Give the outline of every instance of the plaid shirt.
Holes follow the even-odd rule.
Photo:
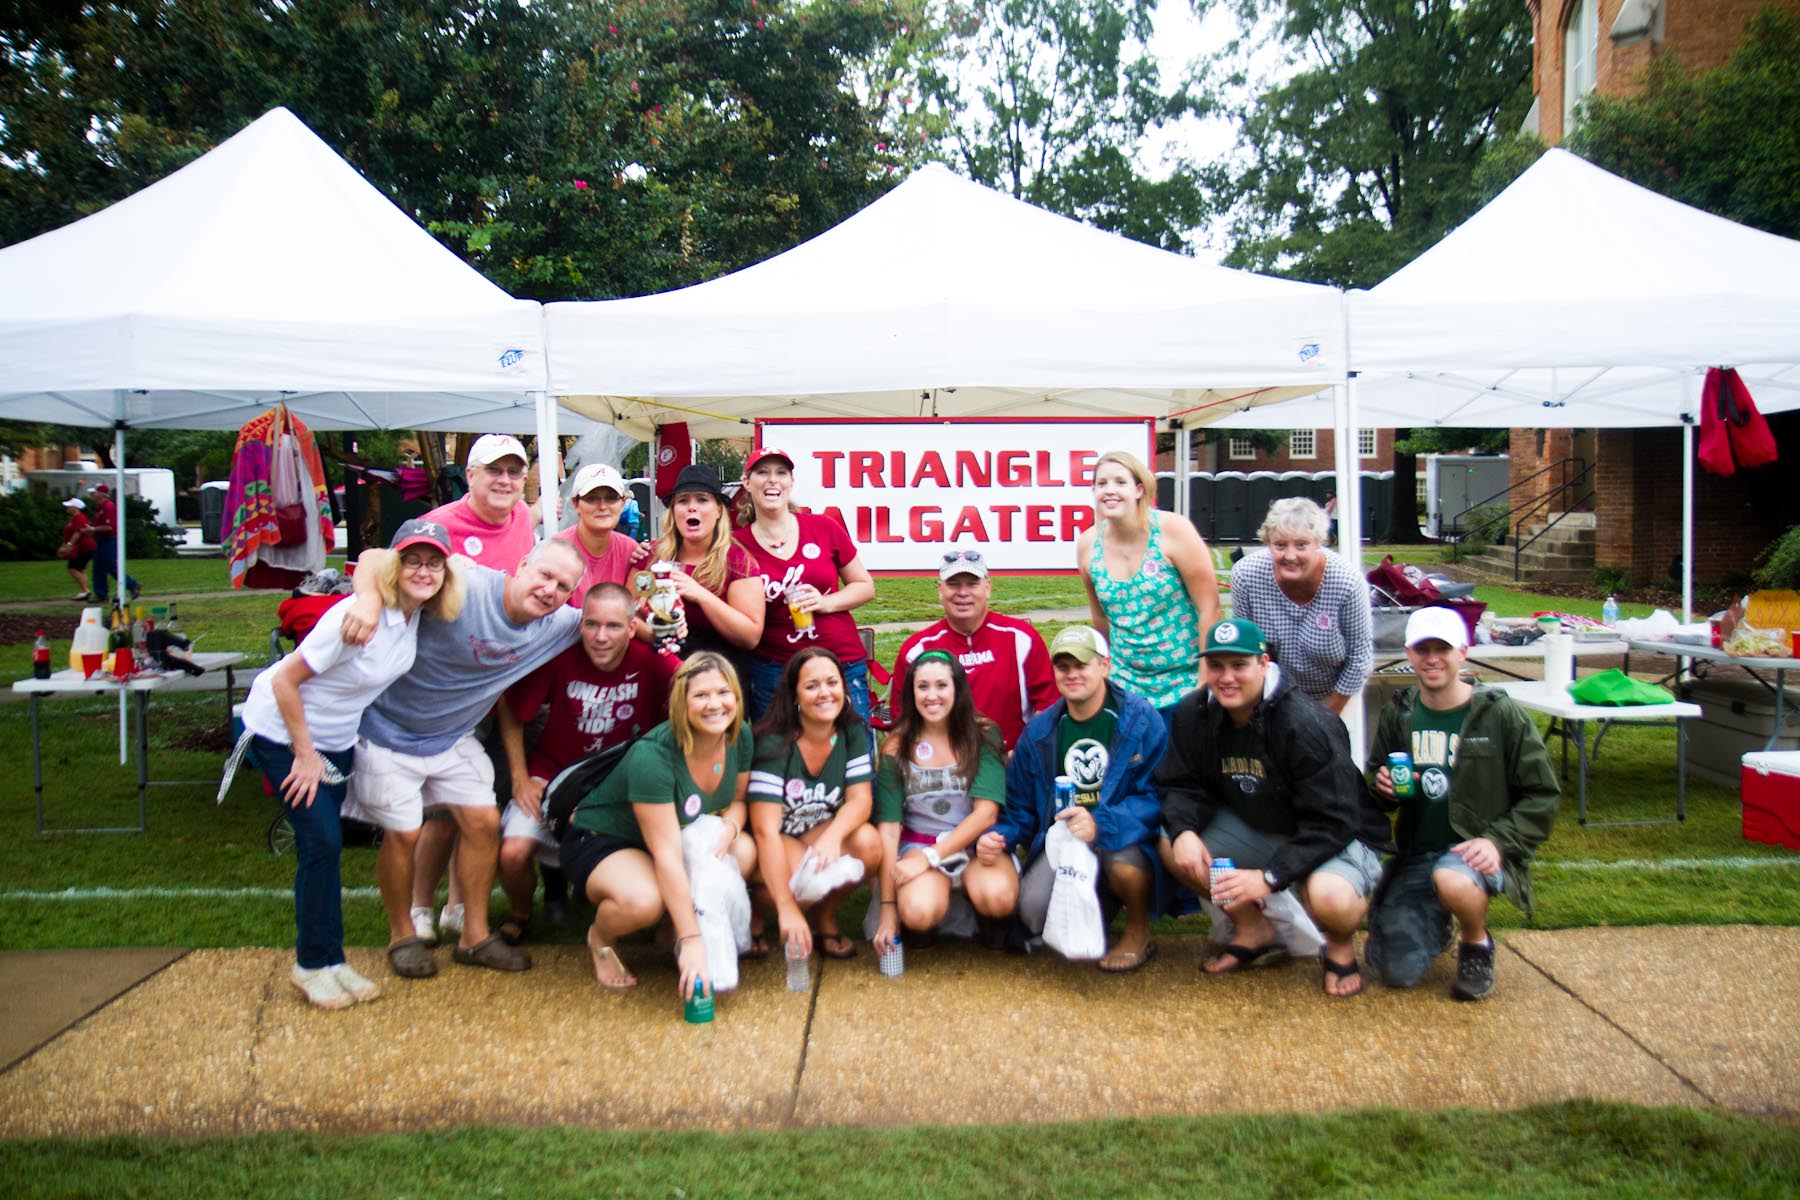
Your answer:
[[[1232,614],[1257,623],[1272,644],[1271,653],[1291,685],[1320,702],[1333,692],[1353,696],[1362,689],[1373,666],[1372,622],[1367,582],[1334,552],[1324,551],[1326,566],[1319,589],[1310,604],[1296,605],[1276,584],[1271,554],[1265,548],[1247,554],[1231,571]]]

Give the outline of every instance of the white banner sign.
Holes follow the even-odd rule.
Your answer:
[[[873,572],[935,572],[948,546],[981,549],[991,569],[1034,572],[1074,570],[1074,540],[1093,522],[1092,475],[1099,457],[1118,449],[1145,461],[1153,446],[1148,420],[990,421],[938,420],[761,422],[760,444],[783,451],[795,458],[795,502],[814,512],[836,513],[860,549],[863,564]]]

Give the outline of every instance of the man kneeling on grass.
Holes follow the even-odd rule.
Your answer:
[[[1236,927],[1232,943],[1204,964],[1207,974],[1222,974],[1246,968],[1284,949],[1260,902],[1294,885],[1326,941],[1321,953],[1326,994],[1344,999],[1361,992],[1353,939],[1380,871],[1379,851],[1388,849],[1388,822],[1360,785],[1344,724],[1321,704],[1285,682],[1270,661],[1263,632],[1251,621],[1227,618],[1209,628],[1202,653],[1203,688],[1182,698],[1174,714],[1168,752],[1157,773],[1166,836],[1159,849],[1171,874],[1224,909]],[[1217,856],[1233,859],[1235,869],[1221,873],[1214,887],[1211,870]]]
[[[1529,916],[1532,907],[1528,860],[1550,832],[1560,793],[1544,742],[1530,718],[1507,694],[1471,684],[1460,677],[1468,646],[1466,627],[1458,613],[1437,606],[1412,613],[1405,631],[1406,653],[1419,685],[1399,692],[1381,713],[1369,755],[1371,791],[1388,807],[1399,809],[1396,833],[1399,849],[1379,884],[1370,923],[1368,961],[1388,986],[1413,987],[1450,941],[1449,918],[1454,914],[1461,931],[1457,978],[1450,992],[1457,1000],[1478,1000],[1492,991],[1495,949],[1485,922],[1491,897],[1502,893]],[[1397,797],[1386,757],[1397,750],[1411,753],[1414,783],[1406,795]]]

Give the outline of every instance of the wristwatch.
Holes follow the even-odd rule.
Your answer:
[[[1261,874],[1263,879],[1272,892],[1279,890],[1278,879],[1272,870],[1264,869]]]

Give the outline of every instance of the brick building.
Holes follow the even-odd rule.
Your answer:
[[[1800,13],[1800,0],[1525,0],[1534,20],[1533,103],[1526,127],[1554,146],[1579,122],[1579,101],[1590,93],[1625,96],[1639,87],[1651,63],[1674,54],[1691,70],[1705,70],[1722,64],[1742,41],[1749,18],[1768,6]],[[1565,474],[1594,463],[1592,508],[1596,514],[1595,563],[1623,567],[1635,582],[1663,581],[1680,550],[1681,432],[1673,429],[1568,430],[1512,429],[1510,450],[1512,479],[1519,497],[1538,494]],[[1793,488],[1778,486],[1782,464],[1723,480],[1703,473],[1696,475],[1695,577],[1714,584],[1749,570],[1758,551],[1799,517]],[[1779,444],[1791,454],[1800,454],[1800,420],[1789,415],[1769,418]]]
[[[1207,435],[1203,429],[1194,431],[1192,470],[1209,472],[1230,471],[1297,471],[1318,472],[1335,470],[1335,431],[1330,428],[1291,431],[1285,449],[1271,453],[1254,446],[1248,437],[1227,434]],[[1364,470],[1379,471],[1389,469],[1392,463],[1394,430],[1361,430],[1360,459]],[[1158,454],[1154,470],[1174,470],[1173,451],[1163,451]]]

